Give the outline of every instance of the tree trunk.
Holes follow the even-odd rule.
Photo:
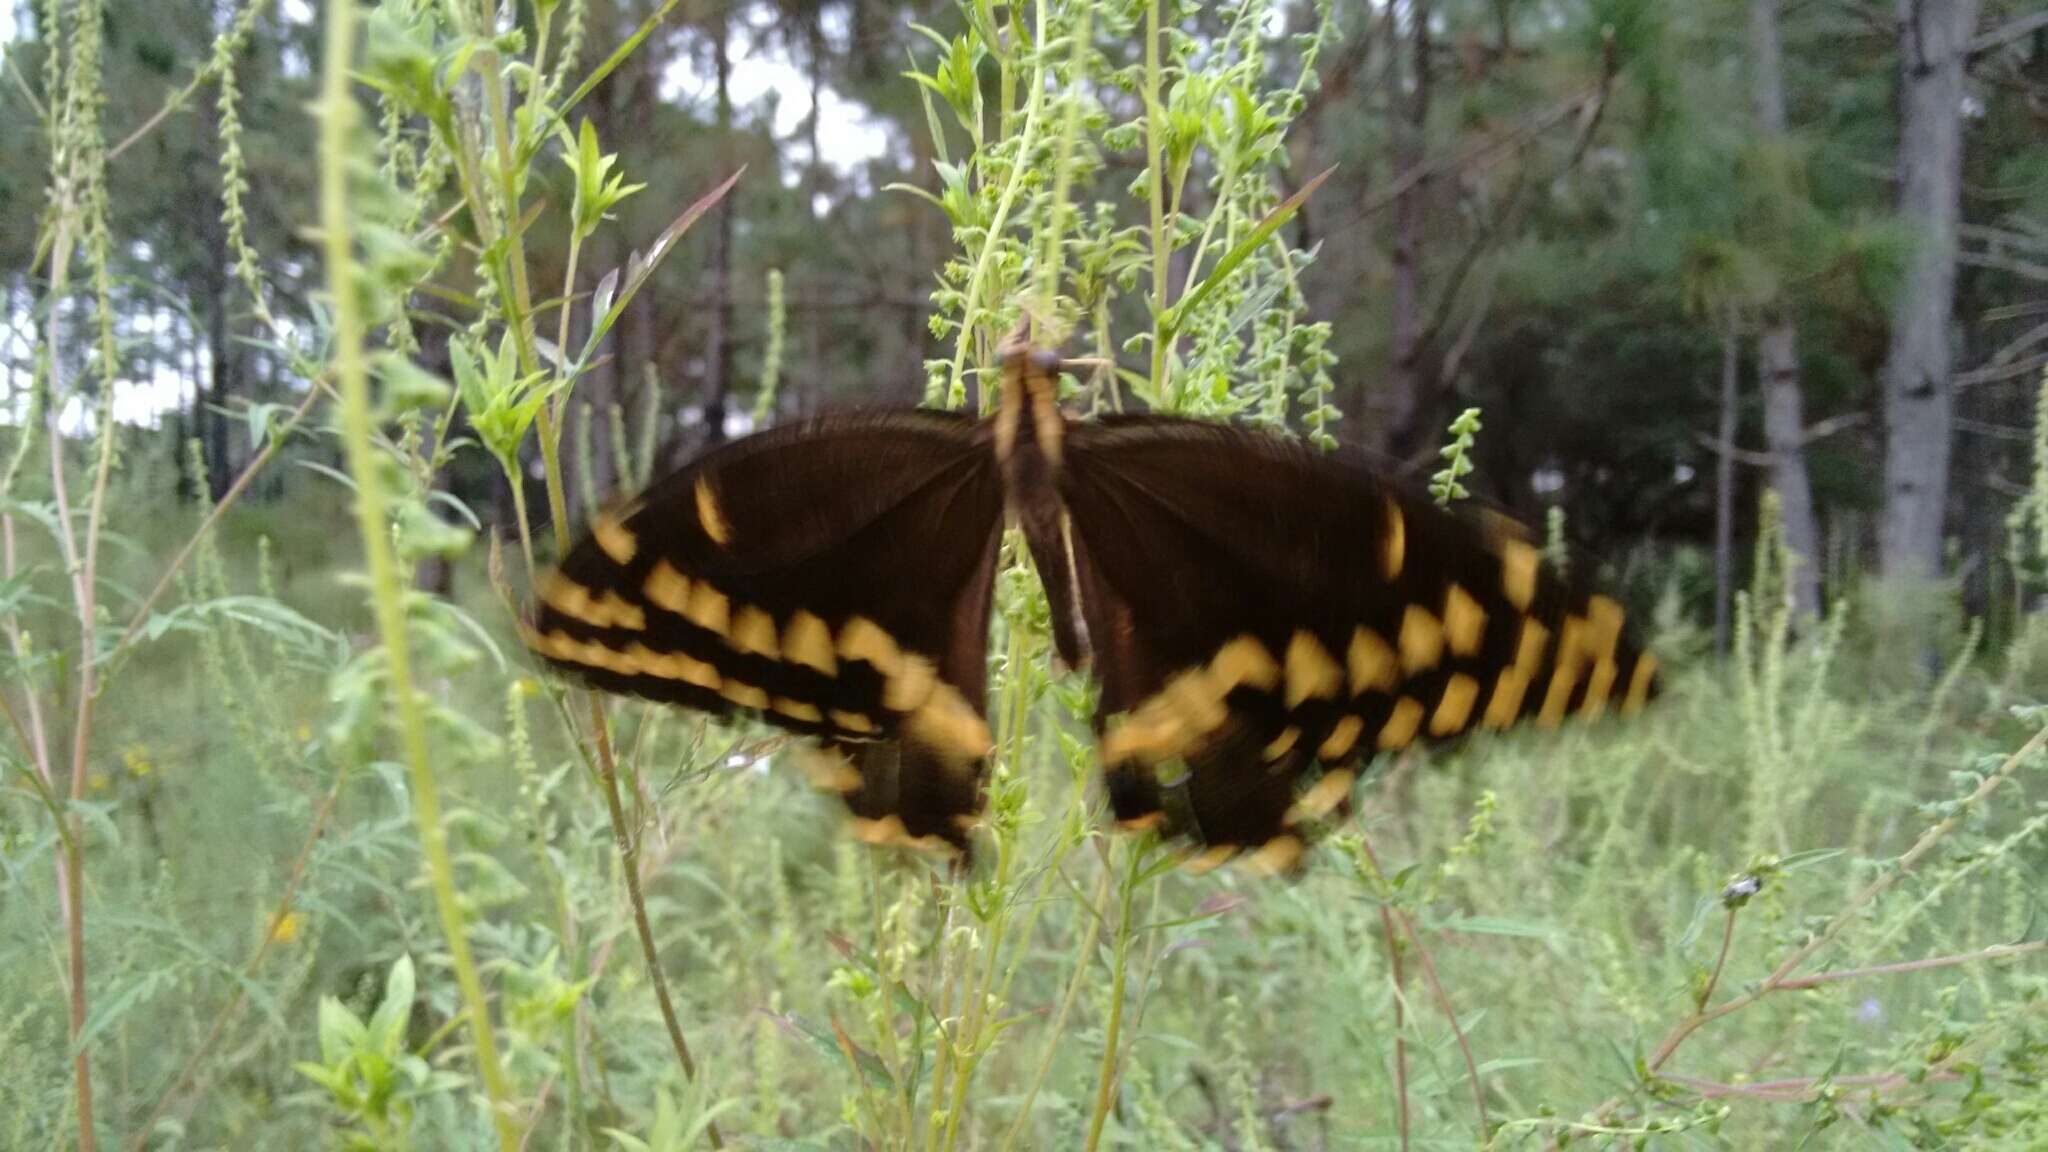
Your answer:
[[[1717,652],[1724,654],[1729,650],[1731,627],[1731,606],[1734,576],[1733,521],[1735,494],[1735,447],[1738,425],[1739,397],[1739,336],[1734,320],[1730,317],[1725,319],[1722,334],[1722,351],[1717,462],[1716,467],[1714,565],[1715,586],[1714,605],[1714,637]]]
[[[809,74],[810,113],[804,127],[808,155],[803,177],[806,212],[815,217],[821,215],[818,210],[818,198],[823,191],[825,182],[820,137],[824,83],[826,41],[823,28],[823,5],[812,6],[806,16],[803,30]]]
[[[1880,529],[1881,571],[1887,578],[1930,579],[1940,574],[1952,431],[1951,329],[1962,172],[1964,68],[1980,0],[1898,0],[1900,75],[1899,83],[1898,212],[1917,235],[1894,310],[1888,357],[1882,373],[1886,431],[1885,500]]]
[[[1406,460],[1423,450],[1434,433],[1428,426],[1428,405],[1422,393],[1427,377],[1420,365],[1424,321],[1421,276],[1425,237],[1425,200],[1429,182],[1418,179],[1400,193],[1393,205],[1392,281],[1390,307],[1390,402],[1383,441],[1387,450],[1398,459]],[[1420,169],[1425,161],[1425,133],[1430,97],[1430,0],[1411,0],[1408,11],[1411,52],[1405,93],[1397,80],[1394,91],[1405,98],[1402,114],[1396,118],[1392,138],[1393,180]],[[1395,56],[1400,55],[1398,30],[1393,37]]]
[[[1821,610],[1821,542],[1804,450],[1805,417],[1796,325],[1783,301],[1766,316],[1758,342],[1758,361],[1764,404],[1764,433],[1772,461],[1772,483],[1779,496],[1787,549],[1797,557],[1789,576],[1795,615],[1817,619]],[[1755,110],[1759,135],[1765,145],[1780,145],[1787,131],[1779,21],[1779,0],[1751,0],[1750,33]]]
[[[1795,615],[1816,620],[1821,613],[1821,542],[1804,451],[1804,418],[1796,326],[1789,316],[1779,313],[1768,318],[1758,340],[1758,364],[1764,401],[1764,430],[1771,457],[1772,485],[1779,497],[1786,547],[1793,555],[1793,567],[1788,574]]]
[[[715,209],[711,286],[712,302],[706,389],[703,409],[707,445],[723,442],[731,382],[731,274],[735,194],[728,194]],[[721,3],[711,18],[716,84],[717,179],[724,179],[733,169],[730,37],[731,9],[729,3]]]

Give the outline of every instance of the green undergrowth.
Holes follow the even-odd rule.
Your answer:
[[[1907,850],[2030,733],[2039,673],[1962,647],[1934,690],[1872,692],[1854,611],[1777,649],[1770,617],[1750,624],[1742,668],[1687,661],[1688,632],[1663,635],[1682,663],[1664,697],[1640,719],[1497,737],[1377,764],[1354,817],[1293,882],[1171,873],[1133,884],[1129,935],[1117,910],[1137,846],[1100,838],[1077,681],[1043,679],[1045,634],[1019,579],[1006,593],[996,652],[1031,681],[1024,755],[1005,759],[995,805],[1004,838],[967,883],[837,836],[840,815],[767,750],[769,733],[632,708],[619,722],[634,826],[649,862],[646,901],[703,1080],[681,1082],[635,951],[601,803],[499,619],[478,628],[471,658],[423,687],[445,718],[435,738],[460,889],[502,1025],[511,1090],[548,1146],[621,1146],[714,1114],[730,1143],[768,1147],[923,1146],[955,1126],[958,1147],[1061,1147],[1079,1143],[1093,1111],[1118,940],[1129,970],[1122,1070],[1103,1142],[1140,1147],[1394,1147],[1400,1138],[1394,1043],[1403,1045],[1413,1147],[1470,1147],[1486,1138],[1463,1056],[1422,967],[1424,951],[1469,1043],[1497,1147],[1539,1147],[1574,1123],[1620,1132],[1669,1127],[1684,1147],[2024,1147],[2048,1133],[2030,1082],[2044,1053],[2043,964],[2035,952],[1778,992],[1709,1025],[1653,1077],[1644,1066],[1660,1038],[1689,1014],[1733,922],[1714,1001],[1750,989]],[[367,751],[333,710],[363,625],[326,572],[353,563],[326,479],[307,475],[281,503],[234,516],[198,560],[177,626],[126,670],[104,709],[108,767],[87,785],[95,1012],[89,1026],[106,1109],[137,1119],[197,1051],[197,1097],[158,1121],[157,1147],[309,1146],[350,1130],[374,1147],[457,1147],[483,1137],[453,983],[422,886],[403,770]],[[2044,825],[2040,766],[2032,761],[1984,800],[1801,974],[1966,955],[2037,940]],[[48,822],[24,788],[7,791],[0,1017],[22,1074],[0,1086],[0,1143],[29,1148],[65,1138],[63,975],[52,930]],[[399,963],[415,967],[416,998],[395,1039],[387,1101],[350,1107],[307,1071],[357,1060],[335,1013],[370,1022]],[[143,579],[162,516],[138,516],[109,583]],[[474,559],[457,569],[455,610],[490,620],[492,592]],[[582,1114],[563,1113],[569,1020],[581,1019]],[[1395,985],[1381,910],[1412,922]],[[330,791],[334,797],[290,901],[280,898]],[[972,1046],[970,987],[985,991],[981,1040]],[[1729,892],[1746,876],[1759,890],[1731,913]],[[579,930],[570,948],[557,933],[566,906]]]

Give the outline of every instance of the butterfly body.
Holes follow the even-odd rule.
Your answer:
[[[1057,357],[1022,345],[1006,352],[997,412],[985,420],[925,411],[832,416],[769,430],[715,450],[600,521],[541,584],[528,644],[598,687],[722,714],[741,708],[817,742],[804,759],[814,782],[846,799],[860,839],[964,851],[981,806],[987,762],[986,644],[1000,536],[1006,522],[1021,528],[1049,602],[1056,648],[1102,688],[1096,725],[1108,798],[1117,821],[1200,843],[1199,867],[1243,853],[1267,870],[1291,869],[1314,830],[1345,811],[1360,759],[1472,729],[1640,706],[1654,688],[1654,662],[1624,640],[1620,606],[1559,580],[1527,542],[1418,501],[1364,469],[1285,440],[1223,425],[1155,415],[1072,422],[1057,405]]]

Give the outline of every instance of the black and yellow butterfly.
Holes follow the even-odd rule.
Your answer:
[[[1311,830],[1348,807],[1357,762],[1377,752],[1531,718],[1549,727],[1574,714],[1637,710],[1655,689],[1656,661],[1627,643],[1617,602],[1567,586],[1520,534],[1443,511],[1353,463],[1320,455],[1295,442],[1220,424],[1147,414],[1074,423],[1056,405],[1057,357],[1019,343],[1004,352],[1000,405],[989,419],[928,410],[826,416],[768,430],[715,449],[600,521],[541,584],[527,641],[544,658],[602,688],[716,713],[746,710],[817,742],[807,761],[813,781],[845,798],[861,839],[965,852],[981,806],[991,738],[986,718],[986,646],[999,543],[1006,522],[1021,526],[1049,600],[1059,654],[1100,683],[1097,730],[1109,801],[1119,824],[1197,841],[1203,866],[1243,853],[1267,871],[1292,869]]]

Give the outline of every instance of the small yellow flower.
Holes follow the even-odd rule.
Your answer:
[[[274,921],[270,931],[271,941],[282,944],[292,943],[299,937],[304,920],[298,913],[288,911]]]
[[[148,756],[148,750],[145,745],[137,744],[129,746],[122,754],[123,764],[130,774],[138,778],[150,776],[155,768]]]
[[[520,698],[529,698],[539,693],[539,685],[532,678],[520,677],[514,683],[514,690]]]
[[[302,744],[311,742],[313,733],[309,725],[302,723],[294,729],[294,736],[297,742]]]
[[[87,780],[88,791],[98,793],[107,791],[111,782],[109,777],[106,773],[97,771],[89,773]]]

